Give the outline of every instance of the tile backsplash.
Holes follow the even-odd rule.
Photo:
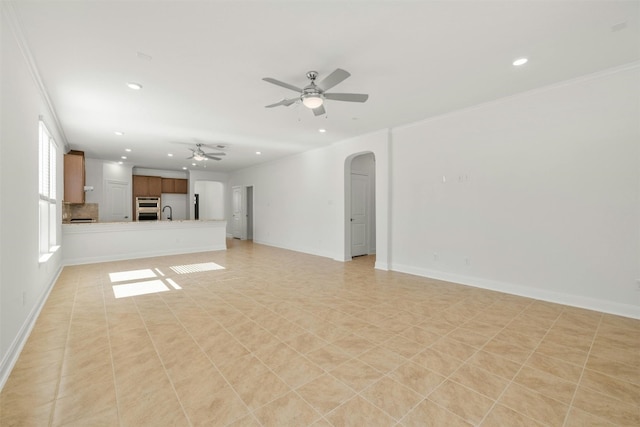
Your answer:
[[[63,206],[63,222],[68,222],[72,219],[87,218],[98,220],[99,216],[99,203],[72,204],[66,203]]]

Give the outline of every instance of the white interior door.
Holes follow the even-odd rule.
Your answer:
[[[253,220],[253,186],[248,186],[246,189],[246,204],[245,202],[246,208],[246,240],[253,240],[253,227],[254,229]]]
[[[243,191],[242,187],[232,187],[232,236],[235,238],[242,239],[243,221]]]
[[[125,182],[108,180],[106,181],[105,202],[105,211],[104,220],[111,222],[131,221],[130,215],[131,211],[129,204],[130,199],[129,194],[129,184]]]
[[[368,184],[369,180],[367,175],[356,174],[352,173],[351,176],[351,257],[368,254],[368,232],[367,228],[368,220],[367,216],[368,198]]]

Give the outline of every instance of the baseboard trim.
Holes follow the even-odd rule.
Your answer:
[[[376,261],[375,264],[374,268],[379,270],[388,271],[389,269],[389,267],[387,263],[386,262]]]
[[[36,303],[27,317],[4,357],[0,363],[0,390],[2,390],[12,371],[33,329],[41,311],[45,304],[50,294],[62,271],[62,266],[60,266],[52,281],[48,285]]]
[[[624,304],[587,297],[533,288],[520,285],[455,274],[434,270],[425,269],[399,264],[392,264],[391,270],[423,277],[495,291],[555,303],[627,317],[636,319],[640,319],[640,307],[629,304]]]
[[[343,262],[345,261],[342,258],[338,257],[331,253],[318,251],[311,248],[298,247],[285,245],[280,244],[266,241],[258,240],[254,239],[253,242],[259,244],[276,248],[293,251],[326,258],[330,258],[336,261]]]

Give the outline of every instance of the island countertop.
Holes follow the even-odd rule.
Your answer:
[[[102,222],[62,224],[62,239],[63,261],[65,265],[70,265],[169,255],[226,249],[226,220],[183,220],[163,221],[124,222]]]

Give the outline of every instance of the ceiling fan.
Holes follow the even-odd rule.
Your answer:
[[[186,159],[192,159],[197,161],[201,161],[210,159],[219,161],[221,158],[217,156],[224,156],[227,154],[223,152],[213,153],[205,153],[201,147],[205,147],[214,148],[201,143],[197,143],[195,149],[190,148],[188,149],[192,151],[192,155]]]
[[[294,98],[286,99],[273,104],[267,105],[266,108],[270,108],[278,106],[289,106],[300,100],[307,108],[312,110],[315,116],[318,116],[326,113],[325,109],[323,105],[325,99],[329,100],[353,102],[365,102],[368,98],[368,94],[338,93],[327,93],[326,91],[332,88],[340,83],[350,76],[350,73],[342,69],[338,68],[316,85],[315,81],[319,74],[315,71],[311,71],[307,72],[306,76],[311,82],[303,88],[298,87],[269,77],[263,78],[263,80],[276,85],[298,92],[300,95]]]

